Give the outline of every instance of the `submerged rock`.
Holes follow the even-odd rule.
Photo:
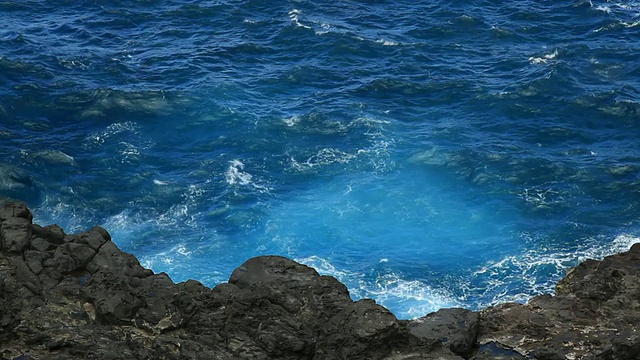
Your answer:
[[[25,199],[29,201],[38,201],[40,195],[39,190],[34,182],[26,171],[16,166],[6,163],[0,162],[0,201],[6,196],[8,198]]]
[[[156,274],[142,267],[134,256],[120,251],[103,228],[97,227],[81,234],[69,235],[55,225],[43,227],[33,224],[31,214],[24,204],[7,202],[0,205],[0,356],[5,359],[398,359],[637,359],[640,352],[640,338],[637,327],[640,322],[640,243],[627,252],[606,258],[602,261],[589,260],[575,268],[558,284],[557,296],[546,295],[534,297],[528,304],[507,303],[475,312],[463,309],[444,309],[415,320],[399,320],[385,308],[370,300],[352,301],[345,286],[332,277],[319,275],[314,269],[279,256],[264,256],[250,259],[232,273],[228,282],[210,289],[192,280],[175,285],[165,273]]]
[[[22,156],[31,161],[43,162],[60,165],[76,165],[75,159],[71,156],[61,151],[57,150],[46,150],[30,152],[23,150],[21,152]]]

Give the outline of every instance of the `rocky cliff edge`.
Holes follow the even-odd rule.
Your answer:
[[[640,244],[636,244],[627,252],[607,257],[603,261],[588,260],[573,269],[557,284],[556,295],[535,296],[526,304],[506,303],[475,312],[463,309],[444,309],[415,320],[398,320],[390,311],[371,300],[351,301],[346,287],[333,277],[319,275],[315,270],[283,257],[265,256],[250,259],[232,273],[228,282],[210,289],[192,280],[175,285],[165,273],[156,274],[142,267],[133,255],[120,251],[103,228],[97,227],[81,234],[67,234],[55,224],[43,227],[32,223],[32,215],[23,203],[0,202],[0,356],[4,359],[233,359],[476,359],[640,359]]]

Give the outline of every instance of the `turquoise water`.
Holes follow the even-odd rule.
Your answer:
[[[159,3],[141,1],[78,2],[4,1],[0,5],[0,194],[27,201],[40,224],[58,223],[71,233],[99,224],[111,232],[115,242],[156,272],[165,271],[176,281],[194,278],[211,287],[227,280],[232,270],[250,257],[265,254],[285,255],[345,281],[353,298],[372,297],[402,318],[418,317],[443,307],[462,306],[474,309],[504,301],[526,301],[530,296],[550,291],[567,269],[588,257],[598,258],[626,249],[640,237],[640,2],[636,1],[429,1],[322,2],[314,1],[167,1]]]

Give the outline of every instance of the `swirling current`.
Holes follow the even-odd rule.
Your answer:
[[[551,291],[568,268],[589,257],[599,258],[625,249],[640,237],[640,2],[635,0],[489,1],[326,1],[200,0],[20,1],[0,1],[0,195],[28,202],[39,224],[57,223],[70,232],[101,225],[111,232],[115,242],[157,272],[166,271],[176,282],[194,278],[209,286],[226,281],[232,270],[253,255],[275,254],[287,256],[340,279],[348,286],[353,298],[372,297],[402,318],[418,317],[443,307],[460,306],[474,309],[504,301],[525,301],[533,295]]]

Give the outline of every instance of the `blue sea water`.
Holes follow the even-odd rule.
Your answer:
[[[587,258],[599,258],[623,250],[640,239],[640,0],[391,1],[135,0],[54,1],[0,1],[0,195],[27,201],[39,224],[58,223],[71,233],[102,224],[121,248],[136,255],[145,266],[168,273],[176,282],[194,278],[211,287],[227,280],[232,270],[252,256],[271,254],[285,255],[341,279],[355,298],[372,297],[402,318],[418,317],[443,307],[462,306],[474,309],[505,301],[525,301],[533,295],[551,291],[568,268]]]

